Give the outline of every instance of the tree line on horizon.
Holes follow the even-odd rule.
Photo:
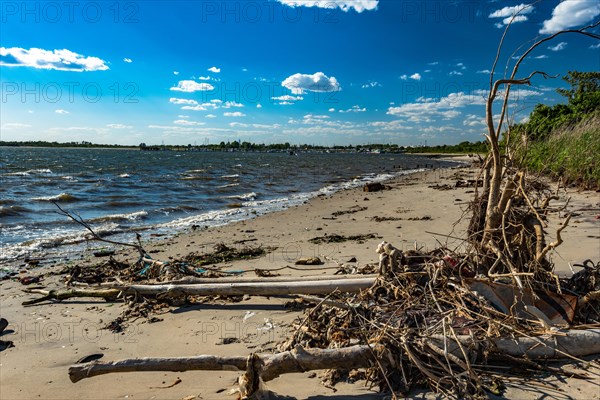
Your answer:
[[[15,147],[49,147],[88,148],[120,148],[129,149],[134,148],[164,150],[197,150],[220,151],[247,151],[251,152],[278,151],[323,151],[327,150],[342,151],[366,152],[377,151],[395,153],[405,152],[410,153],[423,153],[427,152],[442,153],[486,153],[486,145],[484,141],[476,142],[465,141],[455,145],[420,146],[414,147],[402,146],[395,144],[336,145],[327,146],[304,144],[298,145],[287,142],[274,144],[254,143],[243,141],[223,141],[217,144],[197,145],[149,145],[142,143],[137,146],[133,146],[109,144],[97,144],[84,141],[80,142],[16,141],[0,141],[0,146]]]

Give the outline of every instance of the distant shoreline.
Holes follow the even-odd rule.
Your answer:
[[[0,149],[7,148],[5,149],[11,148],[36,149],[40,148],[63,149],[74,149],[72,150],[85,149],[112,150],[140,150],[139,146],[121,147],[99,146],[98,147],[92,146],[31,146],[27,145],[23,146],[12,146],[0,145]],[[411,156],[420,156],[430,158],[452,158],[467,157],[471,158],[473,153],[463,153],[425,152],[421,153],[415,152],[409,152],[387,153],[378,153],[382,155],[387,154],[401,154]],[[268,151],[250,150],[252,151],[236,150],[237,152],[254,153],[262,153]],[[327,148],[320,150],[315,149],[313,150],[306,150],[298,149],[299,152],[323,151]],[[335,153],[346,152],[350,153],[351,152],[331,149]],[[184,151],[182,150],[176,150],[169,148],[165,151]],[[207,149],[201,151],[211,152],[219,150],[213,150]],[[220,150],[225,152],[228,150]]]
[[[44,148],[67,149],[91,149],[114,150],[139,150],[139,147],[135,146],[127,147],[123,146],[123,147],[97,146],[99,147],[91,146],[28,146],[30,145],[22,146],[12,146],[0,145],[0,148]]]

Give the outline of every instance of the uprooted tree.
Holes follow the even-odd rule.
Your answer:
[[[473,206],[473,216],[469,230],[470,240],[480,253],[491,253],[491,257],[482,258],[483,272],[495,272],[499,261],[505,268],[507,273],[512,274],[516,284],[522,287],[520,273],[534,273],[538,278],[540,272],[552,270],[545,256],[548,252],[562,242],[561,232],[569,222],[570,216],[566,217],[562,225],[557,229],[555,242],[546,244],[543,229],[545,224],[543,215],[554,196],[547,194],[546,199],[534,198],[529,194],[524,172],[513,169],[510,157],[510,151],[502,152],[500,144],[503,131],[507,137],[510,128],[508,120],[510,95],[512,86],[531,85],[532,79],[537,76],[547,78],[551,76],[544,71],[534,71],[525,77],[518,77],[519,69],[522,63],[535,49],[561,35],[572,34],[583,35],[600,41],[600,35],[590,32],[600,25],[599,21],[579,29],[562,30],[536,41],[518,58],[509,75],[505,74],[502,79],[493,80],[505,39],[511,24],[518,15],[517,12],[507,26],[501,39],[490,75],[489,92],[486,103],[486,120],[487,132],[486,137],[490,146],[490,153],[484,165],[483,176],[483,188]],[[494,119],[494,103],[502,92],[503,96],[499,119]],[[513,209],[515,201],[525,203],[525,208],[520,210]]]

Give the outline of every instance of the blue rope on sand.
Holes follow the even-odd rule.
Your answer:
[[[149,270],[152,265],[153,264],[145,261],[144,260],[144,265],[143,269],[139,272],[138,271],[138,275],[142,276],[146,276],[147,275]],[[140,257],[140,258],[138,261],[138,263],[146,258],[152,260],[153,260],[152,257],[146,254],[144,257]],[[164,262],[164,265],[162,266],[165,266],[169,264],[169,262]]]

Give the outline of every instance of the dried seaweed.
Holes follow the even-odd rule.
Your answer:
[[[370,234],[350,235],[348,236],[335,234],[322,236],[309,239],[309,242],[314,244],[333,243],[339,243],[349,241],[354,241],[362,243],[366,240],[380,238],[377,234],[369,233]]]

